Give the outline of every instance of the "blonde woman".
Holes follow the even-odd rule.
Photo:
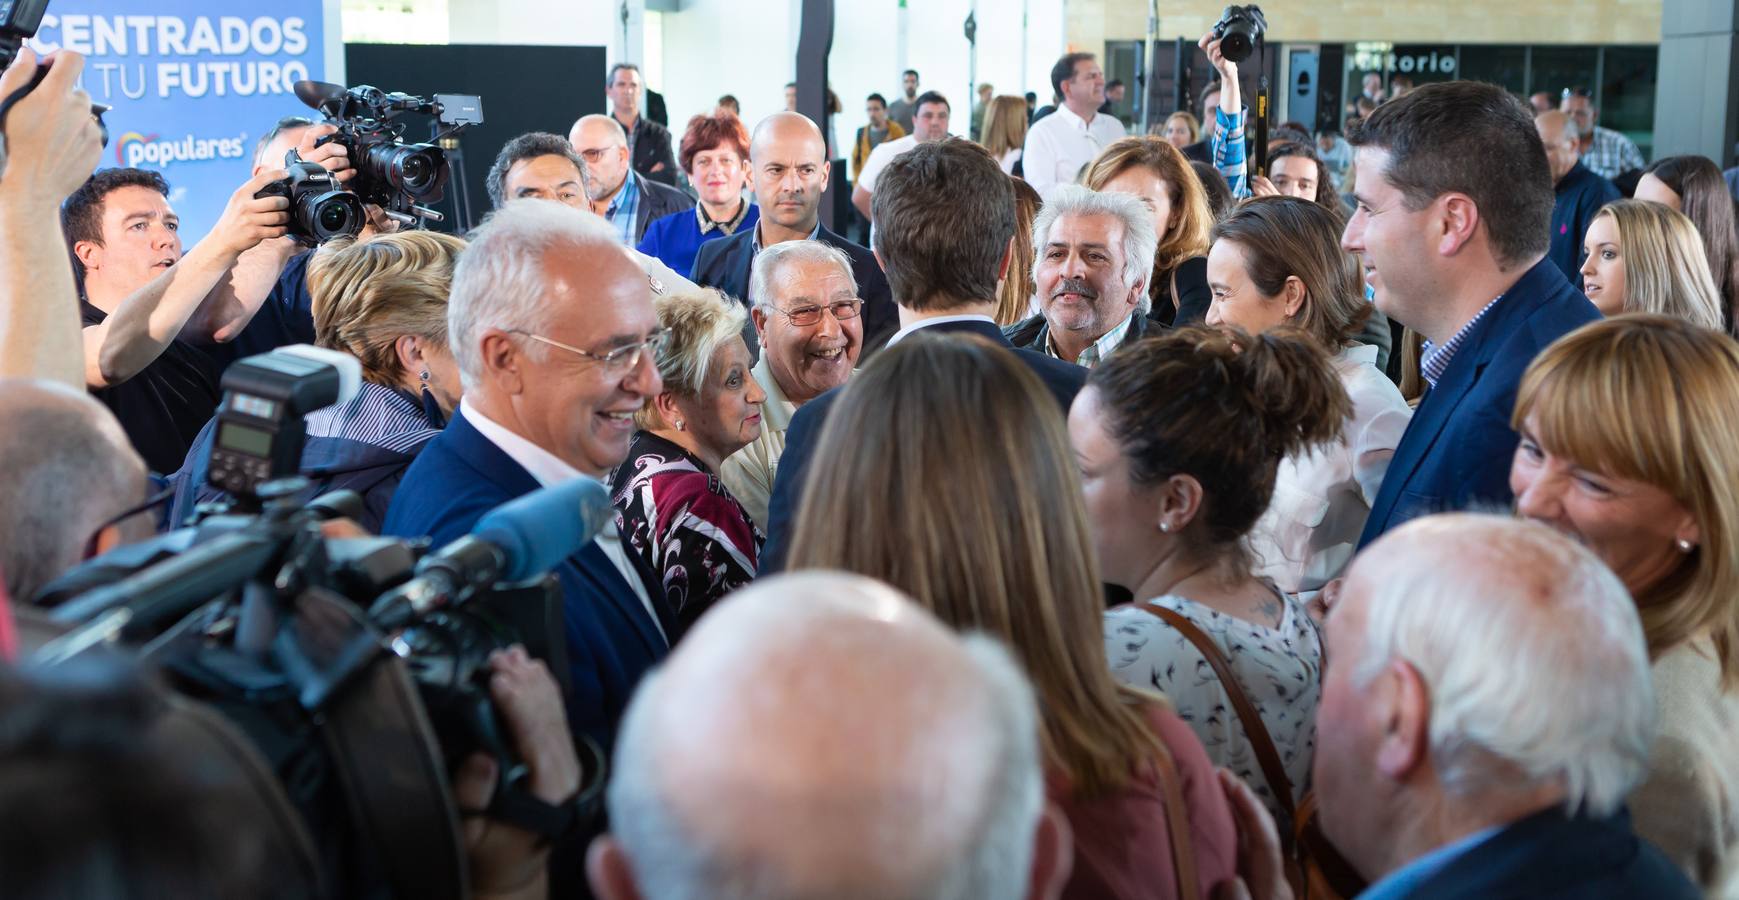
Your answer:
[[[981,142],[997,161],[1006,175],[1021,175],[1020,162],[1028,128],[1027,108],[1023,98],[1010,95],[1001,95],[992,99],[986,112]]]
[[[1521,438],[1509,475],[1518,513],[1569,534],[1598,554],[1628,588],[1639,608],[1650,653],[1659,722],[1648,778],[1628,799],[1638,833],[1656,844],[1711,896],[1735,896],[1720,885],[1721,873],[1739,863],[1739,619],[1739,344],[1722,333],[1665,315],[1631,314],[1584,326],[1550,345],[1531,363],[1520,384],[1513,424]]]
[[[379,235],[362,241],[330,243],[311,259],[308,275],[317,345],[349,354],[361,362],[363,383],[359,394],[347,404],[315,411],[306,417],[307,436],[302,453],[301,473],[313,483],[309,496],[347,488],[362,494],[365,510],[358,523],[371,532],[378,531],[398,483],[422,447],[438,434],[461,399],[462,386],[447,335],[447,304],[454,266],[466,243],[458,237],[428,230]],[[172,520],[178,522],[200,501],[224,498],[224,493],[205,483],[213,430],[209,424],[196,440],[176,480],[178,486]]]
[[[1111,678],[1101,637],[1101,586],[1074,459],[1052,396],[1020,358],[982,338],[916,333],[886,348],[851,382],[825,422],[815,459],[831,461],[809,472],[792,544],[791,569],[839,569],[879,579],[913,596],[944,622],[965,632],[981,632],[1006,643],[1031,679],[1039,702],[1048,798],[1064,812],[1075,838],[1075,862],[1063,898],[1165,898],[1179,896],[1168,811],[1187,824],[1198,883],[1190,894],[1206,897],[1233,877],[1237,836],[1206,753],[1185,722],[1157,695],[1119,686]],[[1162,769],[1174,769],[1181,783],[1182,811],[1166,803]]]
[[[1200,140],[1200,123],[1194,114],[1188,111],[1178,111],[1171,114],[1156,133],[1179,150],[1196,143]]]
[[[763,537],[739,501],[723,486],[718,475],[724,460],[761,436],[763,404],[768,395],[750,374],[754,361],[741,335],[746,322],[745,308],[716,291],[702,290],[658,297],[653,301],[666,338],[655,359],[663,388],[635,418],[641,429],[634,434],[625,461],[614,470],[611,486],[624,545],[652,573],[685,632],[720,597],[754,578]]]
[[[1153,215],[1159,239],[1149,289],[1151,317],[1165,324],[1191,324],[1203,321],[1212,298],[1206,275],[1206,256],[1210,246],[1209,231],[1215,221],[1204,189],[1192,166],[1174,146],[1157,137],[1129,137],[1111,143],[1094,159],[1080,181],[1093,191],[1130,193],[1141,199]]]
[[[1673,316],[1706,328],[1723,329],[1722,301],[1699,234],[1688,217],[1660,203],[1638,200],[1616,200],[1600,210],[1589,226],[1584,243],[1584,294],[1607,316],[1628,312],[1646,312]]]

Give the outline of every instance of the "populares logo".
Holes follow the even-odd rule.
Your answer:
[[[247,135],[219,138],[200,138],[190,134],[180,139],[163,140],[156,134],[145,135],[138,132],[127,132],[115,143],[117,165],[129,167],[149,166],[163,168],[177,162],[193,162],[217,159],[236,159],[244,156]]]

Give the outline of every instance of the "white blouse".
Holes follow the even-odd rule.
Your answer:
[[[1375,365],[1377,348],[1362,344],[1345,348],[1333,361],[1353,404],[1353,411],[1338,442],[1285,458],[1280,465],[1270,506],[1248,537],[1256,560],[1256,572],[1290,594],[1313,592],[1340,575],[1352,556],[1391,459],[1413,413],[1397,388]]]

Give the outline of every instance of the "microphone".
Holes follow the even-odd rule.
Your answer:
[[[452,542],[420,561],[414,578],[380,598],[369,615],[382,630],[396,630],[435,610],[466,603],[475,589],[501,582],[520,582],[543,575],[580,550],[613,520],[614,512],[607,487],[597,480],[581,477],[536,491],[499,506],[479,519],[471,533]]]

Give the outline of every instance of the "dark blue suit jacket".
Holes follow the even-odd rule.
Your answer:
[[[669,649],[656,624],[624,577],[594,541],[555,571],[561,585],[570,673],[569,717],[572,729],[595,738],[607,750],[612,744],[616,727],[641,676],[666,656]],[[407,537],[431,536],[436,547],[469,533],[481,515],[510,500],[538,489],[539,484],[528,472],[469,423],[458,411],[444,431],[426,445],[405,473],[390,505],[382,534]],[[647,590],[673,640],[674,618],[662,614],[662,590]]]
[[[830,407],[849,385],[826,392],[798,408],[790,423],[769,502],[769,514],[765,529],[767,538],[761,553],[759,571],[763,575],[781,571],[784,567],[792,527],[795,523],[796,508],[810,456],[814,452]],[[999,327],[989,322],[967,321],[941,323],[926,327],[924,331],[979,335],[1008,348],[1027,364],[1056,397],[1065,416],[1075,396],[1084,384],[1088,373],[1085,368],[1033,351],[1014,348]]]
[[[1410,900],[1521,900],[1525,898],[1577,898],[1581,900],[1621,900],[1625,898],[1649,898],[1653,900],[1689,900],[1700,895],[1684,874],[1657,850],[1634,834],[1625,815],[1604,819],[1566,816],[1559,808],[1517,821],[1452,859],[1405,895]]]
[[[1534,357],[1551,342],[1580,326],[1602,318],[1593,305],[1571,286],[1551,260],[1542,259],[1518,280],[1465,338],[1436,387],[1428,390],[1397,447],[1361,538],[1361,547],[1409,519],[1423,515],[1489,505],[1507,508],[1513,501],[1508,475],[1519,437],[1510,426],[1521,376]]]
[[[859,296],[864,302],[861,314],[863,322],[862,351],[860,357],[877,351],[899,329],[898,316],[885,275],[872,252],[820,226],[817,239],[842,251],[850,258]],[[703,243],[695,258],[691,280],[703,287],[715,288],[749,305],[747,293],[754,254],[756,228],[742,228],[731,237]],[[745,339],[753,353],[758,354],[758,342],[752,324],[746,330]]]

